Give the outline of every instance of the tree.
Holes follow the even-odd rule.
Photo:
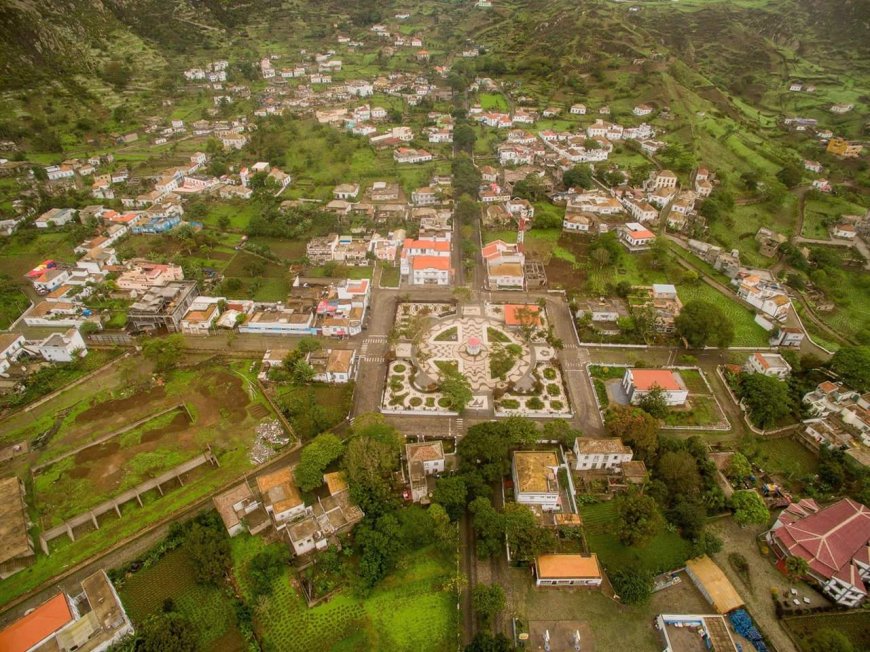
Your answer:
[[[444,372],[444,377],[440,386],[440,390],[446,399],[449,401],[451,409],[461,413],[465,407],[471,400],[473,396],[470,383],[467,377],[453,367],[448,367]]]
[[[512,643],[505,635],[500,633],[493,636],[491,633],[482,631],[477,633],[470,644],[464,648],[464,652],[511,652],[515,649]]]
[[[458,542],[458,528],[456,524],[452,523],[445,509],[439,503],[434,503],[429,507],[428,512],[433,524],[433,530],[437,542],[449,548],[453,548]]]
[[[620,495],[616,500],[616,509],[619,520],[617,527],[617,536],[622,543],[627,546],[642,546],[658,533],[662,524],[662,518],[654,499],[639,493],[634,492]]]
[[[729,346],[734,339],[734,328],[730,319],[716,305],[700,300],[691,300],[685,304],[675,321],[677,333],[688,342],[689,346],[697,349],[711,344],[721,348]]]
[[[210,525],[195,521],[191,526],[185,538],[184,547],[196,570],[197,581],[203,584],[221,585],[231,562],[229,541],[219,522]]]
[[[154,363],[155,367],[155,371],[162,373],[170,370],[175,367],[181,357],[183,346],[183,337],[179,334],[174,334],[161,338],[150,338],[143,341],[142,346],[143,356]]]
[[[398,517],[402,544],[408,549],[419,549],[431,543],[434,523],[430,511],[415,503],[398,512]]]
[[[317,338],[310,336],[303,336],[296,345],[296,350],[303,354],[311,353],[319,350],[323,347]]]
[[[298,385],[304,385],[309,384],[314,380],[315,372],[314,368],[303,359],[299,359],[295,361],[291,370],[291,379],[293,384]]]
[[[468,505],[473,517],[472,523],[477,537],[477,553],[479,558],[486,559],[503,551],[504,541],[504,520],[502,516],[493,506],[489,499],[479,495]]]
[[[514,550],[514,556],[520,560],[530,560],[538,554],[546,550],[550,550],[555,544],[555,538],[553,532],[548,529],[538,526],[533,512],[525,505],[517,503],[510,503],[505,506],[503,513],[505,535]]]
[[[384,577],[394,569],[401,550],[400,529],[398,521],[393,514],[385,514],[373,522],[365,520],[358,526],[355,535],[355,543],[361,551],[358,568],[359,590],[364,596]]]
[[[741,527],[750,524],[766,524],[769,519],[769,512],[763,500],[755,490],[745,490],[735,492],[731,499],[735,520]]]
[[[753,423],[762,428],[767,428],[774,425],[781,419],[790,413],[793,408],[793,401],[787,384],[774,377],[766,376],[762,374],[754,374],[741,373],[738,378],[738,393]]]
[[[849,387],[859,392],[870,391],[870,347],[866,346],[857,347],[853,346],[846,346],[839,349],[830,360],[830,368],[841,377]]]
[[[797,556],[791,556],[786,559],[785,566],[788,576],[793,580],[798,580],[809,573],[809,564],[804,558]]]
[[[700,490],[702,484],[697,462],[694,456],[685,450],[669,451],[661,455],[656,464],[656,475],[668,488],[670,495],[674,497],[695,494]]]
[[[612,586],[623,603],[633,605],[638,605],[646,603],[652,594],[653,583],[651,574],[647,571],[639,568],[627,568],[618,570],[610,576]]]
[[[742,453],[734,452],[731,457],[726,468],[726,476],[733,481],[739,482],[748,477],[752,474],[752,470],[751,465],[746,457]]]
[[[488,627],[496,615],[505,609],[506,603],[505,595],[501,586],[497,584],[488,585],[484,584],[476,584],[472,591],[472,599],[473,609],[477,614],[484,626]]]
[[[440,478],[436,481],[433,497],[433,502],[441,505],[449,516],[451,520],[455,521],[459,519],[465,510],[467,498],[467,488],[464,479],[460,476]]]
[[[193,625],[188,619],[176,612],[152,615],[137,629],[135,648],[138,652],[195,652],[199,647],[198,633]]]
[[[808,652],[855,652],[855,647],[844,633],[834,629],[825,627],[820,629],[813,634],[810,640]]]
[[[563,174],[562,181],[566,188],[580,188],[587,189],[591,188],[593,183],[591,171],[588,163],[574,166]]]
[[[788,165],[779,171],[775,177],[788,188],[794,188],[800,184],[803,176],[801,169],[794,165]]]
[[[344,450],[344,445],[340,438],[331,433],[323,433],[314,438],[309,444],[302,449],[300,460],[294,471],[295,480],[300,489],[305,492],[311,491],[322,484],[324,471],[331,463],[340,458]]]
[[[288,564],[288,549],[284,546],[279,544],[269,546],[254,556],[249,563],[247,571],[252,591],[255,597],[272,595],[275,580],[283,574]]]
[[[378,415],[363,415],[358,417],[354,426],[355,435],[348,444],[343,460],[343,466],[348,482],[351,495],[365,513],[374,517],[391,509],[396,500],[392,486],[392,475],[399,467],[400,440],[397,432]]]
[[[473,151],[477,136],[473,127],[465,123],[461,123],[455,127],[453,135],[453,141],[456,148],[470,153]]]
[[[657,385],[653,385],[651,389],[642,397],[638,404],[640,408],[649,414],[659,419],[664,419],[667,415],[669,410],[665,393],[663,389]]]
[[[582,432],[571,427],[569,423],[563,419],[555,419],[544,424],[540,439],[559,442],[563,446],[567,448],[573,448],[576,439],[583,436]]]
[[[658,445],[659,421],[650,414],[632,406],[614,406],[605,413],[605,427],[610,436],[620,438],[633,449],[637,456],[649,465],[654,461]]]

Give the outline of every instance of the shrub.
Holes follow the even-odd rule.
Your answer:
[[[545,405],[542,400],[538,397],[532,397],[526,401],[526,408],[533,410],[539,410],[544,409]]]
[[[543,371],[543,375],[545,379],[550,380],[555,380],[557,375],[555,369],[550,367],[546,367]]]
[[[417,407],[423,404],[423,400],[419,397],[414,396],[416,397],[412,397],[409,401],[409,405],[413,407]]]
[[[559,386],[555,383],[551,383],[546,386],[547,393],[551,396],[558,396],[561,394],[561,390]]]

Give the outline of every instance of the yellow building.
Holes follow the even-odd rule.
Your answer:
[[[842,157],[851,158],[855,158],[859,156],[863,149],[863,145],[860,143],[852,141],[847,141],[844,139],[835,137],[830,139],[827,146],[827,152]]]

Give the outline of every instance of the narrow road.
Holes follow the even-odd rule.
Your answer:
[[[460,547],[460,558],[462,566],[462,571],[467,581],[460,596],[460,608],[462,612],[462,635],[463,646],[469,645],[476,634],[476,624],[471,596],[471,592],[476,582],[477,575],[476,566],[475,534],[472,525],[472,515],[466,510],[459,523]]]

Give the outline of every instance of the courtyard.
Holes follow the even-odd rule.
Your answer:
[[[465,409],[509,416],[567,417],[572,414],[554,349],[548,342],[548,323],[545,310],[538,305],[490,304],[470,304],[455,308],[449,304],[402,303],[397,308],[396,322],[393,330],[395,358],[389,365],[381,409],[385,412],[403,413],[452,412],[450,402],[438,389],[449,374],[458,373],[466,378],[474,397]]]

